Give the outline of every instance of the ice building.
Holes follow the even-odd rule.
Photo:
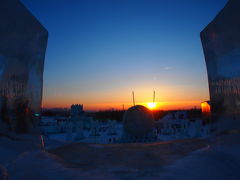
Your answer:
[[[209,85],[210,93],[211,105],[212,121],[218,125],[218,130],[221,131],[240,128],[240,0],[229,0],[226,5],[215,18],[201,33],[201,37],[205,58],[207,68]]]
[[[206,131],[208,131],[207,126],[203,126],[201,117],[190,117],[188,111],[178,111],[174,112],[174,111],[170,113],[169,113],[162,118],[157,121],[156,122],[156,126],[159,132],[159,139],[162,140],[167,137],[174,137],[171,139],[182,139],[186,138],[199,137],[208,136],[210,132],[206,133]]]
[[[1,114],[0,114],[2,121],[7,123],[10,129],[19,132],[28,132],[35,129],[34,127],[38,124],[33,118],[34,116],[38,116],[40,112],[42,99],[42,92],[43,76],[45,53],[47,45],[48,36],[48,32],[32,14],[27,9],[19,0],[0,0],[0,20],[1,24],[0,33],[0,102]]]

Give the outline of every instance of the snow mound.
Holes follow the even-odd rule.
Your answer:
[[[79,179],[80,175],[80,174],[75,171],[66,167],[68,166],[65,164],[59,159],[55,156],[46,152],[42,151],[36,151],[34,152],[27,152],[23,153],[12,163],[7,166],[8,171],[10,175],[11,180],[28,179],[41,180],[46,179]]]

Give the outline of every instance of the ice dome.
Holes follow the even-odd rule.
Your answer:
[[[137,105],[130,108],[125,112],[123,117],[124,131],[128,134],[135,137],[141,137],[146,135],[150,132],[154,125],[154,119],[152,113],[149,109],[145,107],[140,105]]]

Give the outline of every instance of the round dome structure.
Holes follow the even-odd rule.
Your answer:
[[[123,117],[124,131],[128,134],[135,137],[142,137],[148,134],[152,129],[154,125],[154,119],[152,113],[149,109],[145,107],[140,105],[137,105],[130,108],[125,112]]]

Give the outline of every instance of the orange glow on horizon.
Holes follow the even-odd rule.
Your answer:
[[[84,108],[84,110],[90,111],[107,110],[113,109],[116,110],[123,110],[123,104],[124,104],[124,110],[126,110],[134,105],[131,103],[101,103],[96,104],[90,103],[86,103],[74,102],[72,103],[66,103],[53,104],[55,103],[49,104],[43,104],[42,108],[71,108],[69,107],[73,104],[83,104]],[[151,110],[175,110],[179,109],[183,110],[185,109],[200,108],[202,100],[198,100],[200,101],[174,101],[158,102],[153,104],[148,102],[137,103],[138,105],[142,105],[150,109]]]
[[[48,94],[44,94],[42,108],[69,108],[73,104],[83,104],[84,110],[89,111],[108,110],[112,109],[119,110],[126,110],[133,106],[131,90],[123,87],[123,88],[112,89],[101,91],[90,90],[85,94],[80,91],[70,93],[66,91],[59,93]],[[178,110],[191,109],[195,107],[200,108],[202,102],[209,98],[208,92],[206,89],[206,93],[201,93],[198,91],[188,91],[187,89],[175,91],[173,90],[177,88],[171,88],[163,85],[162,89],[156,90],[156,105],[153,110]],[[142,105],[152,110],[152,104],[148,104],[152,101],[152,89],[155,89],[153,85],[148,84],[144,85],[140,84],[142,85],[138,87],[133,87],[133,89],[138,89],[138,91],[135,91],[135,105]]]
[[[147,102],[147,107],[151,110],[152,110],[156,109],[157,105],[157,103],[149,102],[148,104]]]
[[[202,102],[201,105],[202,114],[206,117],[210,117],[211,115],[211,107],[209,103],[207,102]]]

